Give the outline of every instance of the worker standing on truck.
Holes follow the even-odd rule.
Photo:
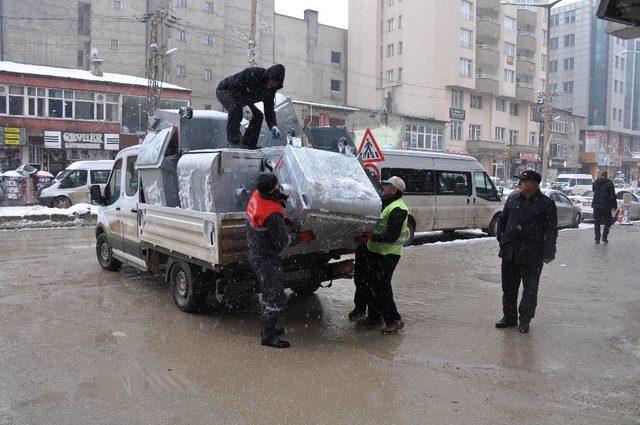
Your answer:
[[[285,67],[279,63],[267,69],[256,67],[251,67],[222,80],[217,87],[216,96],[228,113],[227,128],[227,139],[230,147],[242,147],[252,149],[256,149],[264,115],[254,104],[258,102],[263,102],[266,121],[272,133],[274,139],[278,140],[282,137],[277,125],[274,107],[276,91],[283,87],[285,75]],[[248,107],[252,115],[249,125],[242,138],[240,131],[240,126],[243,116],[243,107]]]
[[[286,297],[284,292],[285,276],[279,256],[283,249],[303,241],[310,242],[316,238],[312,231],[299,232],[285,217],[284,204],[286,196],[281,194],[277,178],[274,173],[264,172],[258,176],[256,183],[257,190],[253,192],[247,207],[247,237],[249,252],[249,263],[260,284],[262,296],[261,329],[261,345],[278,348],[288,348],[290,343],[279,338],[284,332],[284,328],[277,326],[280,313],[286,304]]]

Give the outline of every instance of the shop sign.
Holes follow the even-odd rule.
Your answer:
[[[598,150],[598,146],[596,132],[594,131],[586,131],[585,134],[585,152],[597,152]]]
[[[465,120],[466,115],[466,111],[462,109],[454,108],[450,108],[449,111],[449,117],[450,119],[459,120]]]
[[[540,161],[540,158],[538,154],[534,153],[524,152],[520,152],[519,154],[520,160],[530,162],[534,162],[536,163]]]
[[[103,149],[103,134],[97,133],[84,133],[62,132],[62,140],[66,149]]]
[[[15,146],[24,145],[25,135],[26,130],[22,128],[10,127],[0,127],[0,144],[11,146]]]

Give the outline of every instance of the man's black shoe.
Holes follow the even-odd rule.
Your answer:
[[[284,327],[276,326],[274,329],[275,335],[278,336],[283,336],[281,335],[285,334],[285,329]]]
[[[349,313],[348,316],[349,321],[354,322],[356,322],[364,318],[366,314],[366,310],[361,310],[356,308]]]
[[[373,318],[367,317],[366,318],[359,320],[357,323],[358,326],[369,327],[374,327],[383,325],[383,321],[382,317],[377,318]]]
[[[520,324],[518,326],[518,331],[521,333],[528,333],[529,331],[529,323],[527,322],[520,322]]]
[[[502,319],[495,323],[495,327],[499,329],[518,326],[517,325],[517,320],[513,319],[508,319],[504,317]]]
[[[269,338],[263,338],[261,341],[261,345],[276,348],[286,348],[290,347],[290,343],[286,341],[280,339],[276,336],[273,336]]]
[[[596,245],[600,244],[600,241],[596,239],[595,242]]]
[[[604,238],[603,237],[602,241],[604,244],[608,244],[608,239]]]

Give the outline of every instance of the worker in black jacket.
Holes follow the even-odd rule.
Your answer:
[[[528,170],[515,177],[519,179],[518,191],[508,197],[498,223],[497,238],[500,245],[499,255],[502,259],[503,318],[495,324],[497,328],[502,328],[518,326],[520,333],[529,332],[529,324],[535,314],[539,282],[543,264],[555,260],[557,232],[557,211],[555,203],[538,189],[542,177],[535,171]],[[519,308],[516,310],[520,281],[522,281],[523,291]],[[520,315],[518,324],[517,313]]]
[[[278,348],[287,348],[291,344],[278,338],[285,330],[277,325],[280,312],[286,304],[286,299],[284,291],[285,277],[283,268],[279,256],[283,249],[296,244],[301,241],[309,242],[315,239],[315,235],[310,231],[301,232],[286,219],[284,209],[284,201],[286,197],[280,193],[277,177],[273,173],[263,172],[258,177],[256,183],[257,190],[252,194],[247,207],[247,238],[249,254],[249,263],[260,284],[262,305],[261,320],[261,343],[266,346]]]
[[[245,148],[256,149],[264,115],[254,104],[258,102],[263,102],[266,121],[272,132],[273,138],[279,140],[282,136],[277,126],[276,115],[274,109],[275,95],[277,91],[283,87],[285,75],[285,66],[278,64],[267,69],[256,67],[250,67],[221,81],[216,89],[216,97],[228,113],[227,130],[227,140],[230,147],[240,147],[240,142]],[[249,125],[241,141],[240,126],[243,116],[243,107],[248,107],[252,115]]]
[[[614,184],[608,177],[607,171],[602,171],[598,179],[592,183],[593,195],[592,205],[594,217],[595,243],[599,245],[601,237],[601,225],[604,225],[604,230],[602,234],[602,242],[608,243],[608,235],[613,221],[611,211],[617,208],[617,203]]]

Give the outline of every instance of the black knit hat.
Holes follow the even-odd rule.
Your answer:
[[[265,195],[271,192],[278,182],[278,180],[275,174],[270,172],[261,172],[258,176],[256,180],[256,188],[260,193]]]

